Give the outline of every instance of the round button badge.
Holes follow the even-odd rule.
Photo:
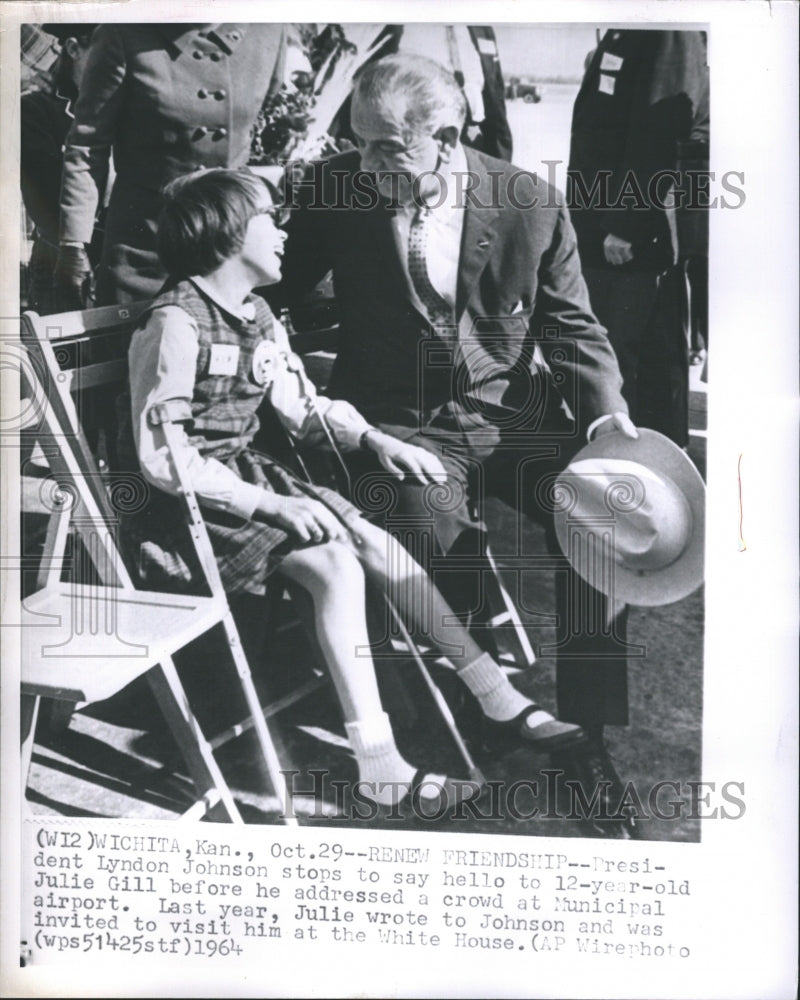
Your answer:
[[[256,347],[253,355],[252,366],[252,374],[255,382],[261,386],[267,386],[274,380],[281,357],[280,351],[275,343],[264,339]]]

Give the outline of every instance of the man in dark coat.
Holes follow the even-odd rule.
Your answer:
[[[349,400],[381,430],[435,452],[448,472],[448,483],[433,491],[408,477],[386,495],[376,488],[384,478],[368,465],[356,479],[356,499],[368,509],[383,497],[388,529],[396,528],[421,559],[430,551],[452,557],[456,570],[463,540],[475,528],[471,503],[498,494],[520,512],[547,521],[552,474],[592,435],[616,431],[636,437],[620,392],[620,373],[605,332],[591,312],[568,213],[554,190],[534,176],[461,145],[459,138],[466,113],[464,96],[447,70],[430,60],[402,54],[377,61],[361,70],[353,93],[352,126],[359,149],[314,166],[293,192],[295,206],[284,257],[283,301],[298,301],[331,268],[341,317],[340,345],[329,390]],[[604,723],[627,723],[624,613],[558,561],[559,608],[557,687],[559,716],[600,735]],[[526,566],[552,569],[553,554],[530,558]],[[448,571],[435,578],[444,587]]]
[[[95,32],[65,154],[62,192],[59,270],[64,309],[84,306],[80,289],[87,269],[86,251],[98,202],[105,187],[112,150],[117,175],[109,202],[102,258],[97,271],[96,304],[122,303],[155,295],[165,279],[155,248],[156,223],[162,203],[161,189],[174,178],[202,167],[236,167],[246,164],[250,154],[251,130],[266,95],[279,83],[284,46],[284,28],[274,24],[110,24],[100,26]]]
[[[691,251],[678,245],[679,224],[692,214],[702,227],[705,210],[676,204],[675,173],[681,151],[691,141],[708,141],[709,98],[705,38],[701,31],[608,30],[590,59],[574,106],[569,171],[569,203],[593,310],[607,328],[624,376],[623,392],[635,422],[662,432],[684,447],[688,442],[688,350],[684,319],[685,279],[678,257]]]

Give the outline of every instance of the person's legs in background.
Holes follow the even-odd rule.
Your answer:
[[[691,332],[690,337],[691,359],[692,363],[701,361],[704,353],[707,354],[709,346],[708,311],[708,256],[692,255],[687,258],[685,266],[689,289],[690,315],[690,324]]]
[[[684,323],[683,309],[685,276],[681,267],[670,267],[655,278],[655,295],[641,343],[638,371],[639,419],[634,421],[640,426],[651,428],[667,436],[680,447],[685,448],[688,444],[689,345]]]
[[[638,426],[648,427],[663,433],[682,448],[688,443],[688,347],[683,324],[681,283],[684,279],[681,268],[671,267],[662,272],[586,267],[584,273],[593,309],[601,323],[607,328],[609,339],[616,353],[623,379],[622,393],[629,407],[631,419]]]

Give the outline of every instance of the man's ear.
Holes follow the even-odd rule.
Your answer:
[[[443,126],[435,133],[435,137],[439,144],[440,154],[443,160],[447,161],[456,145],[459,137],[459,129],[455,126]]]
[[[80,50],[79,44],[76,38],[71,36],[64,39],[63,46],[62,46],[68,57],[74,61],[79,54]]]

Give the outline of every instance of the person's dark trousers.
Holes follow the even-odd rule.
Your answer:
[[[362,452],[352,465],[355,503],[373,514],[382,513],[383,526],[406,546],[430,574],[457,614],[479,602],[481,537],[473,514],[490,497],[498,497],[517,512],[515,553],[508,561],[522,578],[529,573],[555,574],[556,632],[554,643],[540,649],[540,653],[555,656],[558,717],[599,730],[604,724],[625,725],[628,721],[626,623],[628,610],[623,608],[609,621],[606,597],[577,576],[561,553],[552,523],[552,486],[557,474],[579,444],[573,441],[527,443],[501,442],[488,448],[471,447],[459,433],[437,433],[430,429],[412,436],[409,440],[438,454],[448,473],[447,487],[395,480]],[[545,526],[544,541],[536,551],[525,551],[519,516],[529,517]]]
[[[704,256],[689,256],[685,263],[686,275],[688,280],[690,292],[690,309],[691,343],[693,350],[709,349],[708,312],[708,258]]]
[[[663,271],[584,267],[583,271],[593,310],[602,324],[607,328],[610,342],[615,350],[624,382],[622,392],[628,404],[631,418],[636,425],[651,428],[664,434],[681,447],[688,445],[688,341],[683,306],[685,294],[681,286],[685,279],[682,267],[671,267]]]

